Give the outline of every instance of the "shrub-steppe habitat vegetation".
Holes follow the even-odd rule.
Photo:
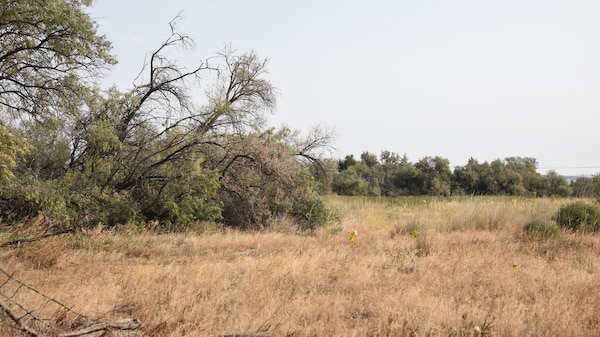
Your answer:
[[[335,132],[319,124],[306,132],[267,125],[267,116],[274,111],[278,91],[268,78],[268,61],[253,51],[241,52],[229,45],[193,67],[182,66],[175,55],[194,46],[192,38],[177,29],[178,16],[168,24],[164,42],[148,53],[129,89],[99,87],[99,80],[116,62],[109,39],[96,33],[98,26],[86,11],[92,0],[22,0],[2,2],[0,25],[0,336],[497,336],[592,336],[600,334],[600,241],[600,175],[568,179],[553,171],[540,175],[536,158],[510,157],[483,163],[472,157],[465,165],[452,167],[447,159],[435,155],[412,162],[406,156],[390,151],[333,158]],[[201,103],[194,96],[199,92],[206,93]]]
[[[568,199],[492,197],[421,198],[415,197],[387,198],[329,196],[326,203],[339,211],[341,222],[336,226],[318,229],[311,234],[297,234],[286,220],[266,232],[211,228],[201,235],[178,233],[163,234],[135,227],[114,231],[93,230],[49,238],[26,244],[6,246],[1,249],[2,269],[15,278],[64,303],[68,310],[23,289],[17,291],[5,275],[0,275],[2,301],[20,303],[39,317],[59,319],[63,327],[81,324],[80,312],[102,322],[134,317],[144,324],[136,331],[145,336],[547,336],[595,336],[600,328],[600,286],[598,282],[600,245],[597,234],[560,228],[553,220],[560,208],[571,203]],[[20,335],[5,319],[0,328],[1,335]],[[5,233],[0,242],[12,240]],[[351,240],[352,231],[356,231],[356,241]]]

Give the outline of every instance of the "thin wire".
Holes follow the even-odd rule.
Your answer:
[[[600,169],[600,166],[582,166],[580,167],[539,167],[539,169]]]

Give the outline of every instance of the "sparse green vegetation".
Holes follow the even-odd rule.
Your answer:
[[[532,220],[524,225],[523,230],[526,234],[532,237],[540,237],[544,239],[550,239],[557,238],[560,234],[560,228],[554,224],[550,223],[540,220]]]

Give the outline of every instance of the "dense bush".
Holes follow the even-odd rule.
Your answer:
[[[540,237],[545,239],[549,239],[558,237],[560,233],[560,229],[557,225],[539,220],[532,220],[524,225],[523,230],[527,235],[534,237]]]
[[[589,204],[582,202],[575,202],[562,207],[554,214],[553,218],[557,223],[561,227],[573,230],[579,230],[587,232],[594,232],[600,230],[600,209],[598,206]]]
[[[328,149],[333,139],[332,131],[316,127],[305,137],[284,127],[280,131],[266,126],[266,115],[274,110],[277,91],[266,76],[268,61],[251,52],[239,54],[228,45],[211,60],[190,68],[178,64],[171,52],[193,46],[191,37],[176,31],[174,23],[170,23],[171,33],[155,51],[151,52],[132,88],[124,91],[116,87],[101,90],[94,78],[116,61],[110,54],[110,42],[96,32],[96,24],[84,9],[92,3],[85,1],[59,2],[61,6],[32,6],[27,0],[20,0],[2,13],[0,31],[11,32],[10,38],[0,40],[0,122],[0,217],[7,223],[16,223],[39,215],[69,230],[101,224],[111,227],[129,224],[150,224],[166,231],[183,231],[201,227],[203,223],[216,223],[246,229],[263,229],[279,218],[293,218],[301,229],[312,230],[336,219],[317,194],[334,179],[322,160],[322,151]],[[207,95],[206,103],[200,107],[195,103],[194,94],[201,91]],[[211,84],[199,80],[202,72],[216,74]],[[196,85],[207,86],[202,91]]]

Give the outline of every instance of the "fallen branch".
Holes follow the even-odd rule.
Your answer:
[[[71,229],[65,229],[58,231],[44,234],[39,236],[26,238],[19,238],[9,239],[9,240],[5,242],[0,244],[0,248],[17,245],[24,243],[29,243],[41,240],[46,238],[69,233],[73,232],[73,230]]]
[[[11,274],[0,268],[0,273],[4,274],[8,279],[13,281],[19,285],[19,287],[24,287],[37,294],[48,301],[53,302],[66,310],[73,313],[78,316],[88,319],[86,316],[73,311],[73,310],[57,300],[51,297],[46,295],[37,289],[17,279]],[[16,304],[20,306],[24,309],[19,303]]]
[[[74,337],[81,336],[92,333],[100,331],[115,330],[135,330],[141,326],[141,322],[137,319],[129,318],[110,323],[97,323],[88,327],[75,331],[59,334],[59,337]]]
[[[17,328],[31,336],[41,336],[37,331],[30,327],[25,324],[22,320],[23,317],[19,317],[13,312],[9,306],[2,301],[0,299],[0,306],[2,309],[15,324]]]

